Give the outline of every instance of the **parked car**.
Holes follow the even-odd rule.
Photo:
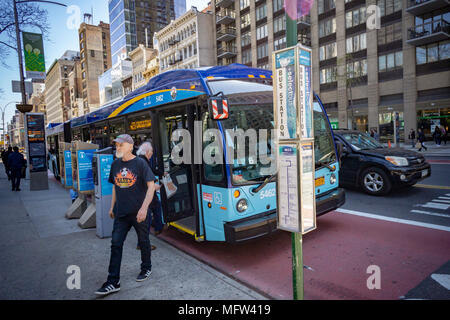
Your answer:
[[[352,130],[333,130],[336,145],[339,151],[340,163],[340,171],[339,182],[343,185],[351,185],[362,188],[364,192],[373,195],[384,195],[389,193],[394,186],[411,186],[431,175],[431,166],[420,153],[399,148],[386,148],[367,134]]]

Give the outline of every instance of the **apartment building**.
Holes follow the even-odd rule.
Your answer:
[[[76,60],[74,66],[69,74],[68,79],[69,85],[68,83],[70,95],[70,104],[71,114],[72,118],[74,118],[84,115],[83,93],[83,89],[81,61]]]
[[[449,29],[450,15],[450,0],[315,0],[309,15],[297,21],[298,42],[312,48],[313,88],[323,100],[333,128],[353,128],[363,131],[378,130],[382,141],[393,140],[394,124],[398,126],[401,141],[405,140],[411,128],[422,128],[429,138],[436,126],[443,125],[448,128],[450,124],[450,33]],[[224,65],[236,62],[255,67],[272,69],[272,52],[286,47],[286,27],[283,0],[214,0],[214,8],[218,65]],[[379,10],[379,20],[375,15],[375,7]],[[372,19],[367,25],[367,18]]]
[[[148,62],[156,56],[158,55],[158,51],[156,49],[148,48],[141,44],[138,47],[129,53],[129,58],[131,59],[132,67],[132,83],[131,87],[132,91],[145,85],[147,82],[144,76],[144,73],[146,70]]]
[[[314,89],[320,96],[335,127],[357,129],[361,131],[378,130],[382,141],[393,140],[394,125],[397,125],[400,135],[400,141],[404,141],[411,129],[422,128],[427,136],[431,136],[431,132],[437,124],[449,127],[450,105],[450,45],[449,18],[450,10],[449,1],[431,0],[349,0],[342,1],[320,0],[315,2],[311,12],[311,33],[313,53],[313,73]],[[377,28],[365,22],[376,14],[368,8],[372,5],[377,6],[380,11],[380,24]]]
[[[79,60],[79,52],[75,51],[67,50],[60,59],[54,61],[47,71],[45,83],[45,98],[47,121],[49,123],[62,123],[70,119],[71,119],[69,81],[69,74],[72,70],[76,61]]]
[[[263,68],[268,69],[272,69],[272,51],[286,48],[286,25],[285,12],[283,6],[285,0],[214,0],[213,6],[215,26],[215,41],[217,49],[217,53],[218,65],[226,65],[237,62],[253,67]],[[298,41],[303,44],[309,46],[311,45],[310,33],[310,18],[307,16],[297,20],[297,27]]]
[[[98,81],[98,77],[111,67],[110,25],[101,21],[98,26],[85,23],[82,23],[78,31],[79,35],[79,42],[80,48],[82,88],[81,97],[83,101],[83,110],[79,110],[79,113],[84,114],[91,112],[97,109],[100,105]]]
[[[204,66],[211,66],[216,65],[213,16],[211,12],[199,12],[196,7],[193,7],[183,15],[155,34],[155,37],[159,47],[158,49],[161,72],[177,69],[188,68],[194,68]]]
[[[155,55],[152,59],[151,58],[147,64],[146,69],[143,74],[144,77],[146,82],[148,83],[149,80],[153,77],[159,74],[160,70],[160,64],[158,55]]]
[[[135,49],[139,44],[143,44],[149,47],[153,47],[153,34],[168,25],[170,21],[176,19],[176,14],[184,13],[186,6],[185,0],[172,0],[168,1],[164,0],[108,0],[111,29],[111,43],[112,63],[113,65],[128,57],[128,53]]]

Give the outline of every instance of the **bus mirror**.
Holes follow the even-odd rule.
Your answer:
[[[210,116],[211,114],[211,119],[216,120],[221,120],[228,119],[229,114],[228,107],[228,102],[227,98],[223,97],[213,97],[208,100],[209,112]]]

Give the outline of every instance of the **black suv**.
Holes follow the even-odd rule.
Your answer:
[[[336,145],[339,151],[340,157],[340,164],[339,181],[341,185],[348,185],[359,186],[367,193],[373,195],[384,195],[389,193],[393,186],[410,186],[431,175],[431,166],[420,153],[397,148],[388,148],[384,147],[377,141],[367,134],[352,130],[333,130]]]

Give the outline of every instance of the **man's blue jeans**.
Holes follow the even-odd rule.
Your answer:
[[[138,223],[136,218],[137,214],[134,214],[123,217],[118,217],[114,219],[111,244],[111,254],[109,268],[108,282],[116,284],[120,281],[120,270],[122,257],[123,245],[127,235],[132,226],[133,226],[136,231],[138,238],[138,243],[141,249],[141,270],[151,270],[152,266],[151,263],[151,249],[149,235],[149,214],[144,222]]]

